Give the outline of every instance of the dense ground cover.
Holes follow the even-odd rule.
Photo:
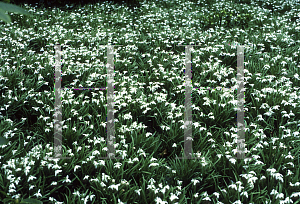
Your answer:
[[[9,140],[8,144],[0,147],[0,202],[5,198],[34,198],[46,203],[234,203],[298,203],[300,194],[299,163],[300,88],[299,75],[299,19],[300,5],[298,1],[221,1],[179,1],[143,1],[140,8],[129,9],[123,5],[106,2],[85,6],[79,9],[65,10],[54,8],[41,10],[29,5],[22,6],[36,17],[32,18],[16,14],[12,14],[12,24],[0,23],[0,68],[0,135]],[[96,156],[106,157],[106,91],[84,90],[62,90],[63,130],[63,155],[73,159],[47,160],[44,156],[53,156],[54,81],[55,52],[54,47],[56,43],[69,45],[62,47],[62,87],[106,87],[107,48],[100,46],[110,44],[123,46],[115,48],[115,99],[116,157],[123,157],[118,160],[96,160]],[[184,90],[185,49],[177,44],[186,45],[191,44],[202,45],[193,48],[192,56],[193,149],[199,160],[175,160],[183,155],[184,139]],[[246,156],[254,159],[237,160],[236,95],[237,43],[245,45],[245,124]]]

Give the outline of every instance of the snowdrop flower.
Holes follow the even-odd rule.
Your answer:
[[[125,204],[127,203],[123,203],[119,198],[118,200],[118,204]]]
[[[122,165],[122,163],[118,162],[114,164],[114,167],[120,169],[120,168]]]
[[[61,182],[63,183],[68,182],[66,183],[71,183],[71,180],[69,179],[69,175],[67,175],[65,180]]]
[[[118,191],[118,187],[122,184],[117,184],[115,185],[110,185],[108,188],[114,189]]]
[[[201,200],[204,200],[211,201],[211,200],[207,195],[206,197]]]
[[[36,177],[31,175],[30,175],[28,179],[28,182],[34,179],[36,179]]]
[[[238,200],[233,203],[234,204],[241,204],[243,203],[239,200]]]
[[[163,201],[161,198],[157,197],[155,198],[156,204],[168,204],[168,202],[167,201]]]
[[[30,166],[26,166],[25,169],[25,175],[27,176],[29,172],[31,167]]]
[[[131,113],[126,114],[124,115],[124,119],[132,119]]]
[[[139,195],[140,195],[140,191],[143,189],[139,189],[134,191]]]
[[[276,171],[276,169],[272,168],[271,169],[267,169],[267,171],[271,172],[271,174],[275,173]]]
[[[77,165],[74,167],[74,172],[79,168],[81,168],[81,166]]]
[[[175,194],[171,193],[171,197],[169,198],[171,201],[171,202],[176,199],[179,199]]]
[[[218,199],[220,194],[216,192],[213,193]]]
[[[37,112],[40,107],[31,107],[34,109],[35,109]]]
[[[39,188],[38,193],[35,193],[34,196],[38,197],[42,197],[42,193],[41,195],[40,190]]]
[[[264,121],[264,118],[263,120],[262,115],[258,115],[258,121]]]
[[[73,192],[73,195],[78,195],[76,196],[80,197],[80,194],[78,190],[75,192]]]
[[[149,166],[149,167],[154,166],[159,166],[159,164],[157,163],[151,163]]]
[[[62,172],[62,170],[57,170],[55,171],[55,175],[56,177],[58,173]]]

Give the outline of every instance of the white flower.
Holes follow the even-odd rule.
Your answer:
[[[118,200],[118,204],[124,204],[119,198]]]
[[[271,174],[275,173],[276,171],[276,169],[272,168],[271,169],[267,169],[267,171],[271,172]]]
[[[31,107],[34,109],[37,111],[38,111],[39,107]]]
[[[33,194],[37,197],[42,197],[42,194],[40,194],[40,190],[39,188],[38,193]]]
[[[276,199],[281,198],[283,199],[284,198],[284,194],[282,193],[276,195]]]
[[[171,197],[169,199],[172,201],[176,199],[179,199],[175,194],[171,193]]]
[[[194,179],[190,180],[193,182],[193,185],[197,185],[195,184],[200,183],[199,180]]]
[[[245,195],[248,199],[248,193],[245,191],[241,193],[241,195]]]
[[[229,161],[234,164],[236,163],[236,159],[232,158],[230,158]]]
[[[211,201],[211,200],[208,196],[202,199],[203,200]]]
[[[71,180],[69,179],[69,175],[67,175],[65,180],[63,181],[62,182],[62,183],[67,182],[67,183],[71,183]]]
[[[76,165],[74,168],[74,172],[79,168],[82,166]]]
[[[124,115],[124,119],[132,119],[131,113],[126,114]]]
[[[28,182],[34,179],[36,179],[36,177],[31,175],[30,175],[28,179]]]
[[[154,166],[158,166],[160,164],[156,163],[151,163],[149,166],[149,167]]]
[[[107,188],[116,189],[118,192],[118,187],[122,184],[117,184],[115,185],[111,185]]]
[[[283,175],[279,173],[275,173],[275,174],[272,175],[271,173],[271,175],[277,179],[275,180],[281,180],[279,181],[283,182]]]
[[[156,204],[168,204],[168,202],[166,201],[162,201],[162,199],[158,197],[155,198]]]
[[[78,195],[76,196],[80,197],[80,194],[78,190],[75,192],[73,192],[73,195]]]
[[[140,191],[143,189],[139,189],[134,191],[139,195],[140,195]]]
[[[55,175],[56,177],[58,173],[62,172],[62,170],[57,170],[55,171]]]
[[[236,184],[232,184],[227,187],[237,190],[237,188]]]
[[[199,123],[198,122],[194,122],[196,123],[193,123],[196,128],[199,127]]]
[[[218,199],[220,194],[216,192],[213,193]]]
[[[115,167],[113,168],[118,168],[119,169],[122,165],[122,163],[118,162],[114,164]]]
[[[25,169],[25,175],[27,176],[29,172],[31,167],[30,166],[26,166]]]

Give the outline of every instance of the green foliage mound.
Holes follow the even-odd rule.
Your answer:
[[[72,5],[75,7],[79,7],[83,6],[87,4],[91,4],[105,2],[112,2],[116,4],[124,4],[129,6],[127,7],[139,7],[140,5],[141,0],[0,0],[0,1],[4,1],[8,3],[17,4],[15,5],[31,4],[35,6],[36,5],[41,8],[46,7],[46,8],[49,7],[64,7],[67,5]]]

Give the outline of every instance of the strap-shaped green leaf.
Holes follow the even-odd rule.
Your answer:
[[[16,13],[17,13],[30,16],[32,17],[32,15],[28,12],[22,8],[18,6],[11,4],[0,2],[0,8],[5,11]],[[3,12],[1,11],[0,11],[1,13]]]
[[[9,23],[11,22],[11,17],[9,15],[5,14],[5,12],[1,7],[0,9],[0,20],[2,20],[6,22],[10,22]]]
[[[23,203],[26,204],[24,203],[29,204],[40,204],[44,203],[40,201],[35,199],[29,198],[23,200],[19,203]]]
[[[2,137],[0,137],[0,147],[2,145],[6,145],[8,142],[8,140]]]

